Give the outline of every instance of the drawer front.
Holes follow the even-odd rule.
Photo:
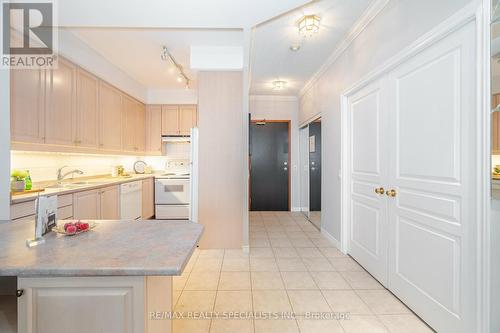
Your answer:
[[[183,220],[189,220],[189,205],[155,205],[155,218],[159,220],[161,219],[170,220],[168,219]]]
[[[30,221],[36,222],[35,221],[35,215],[28,215],[30,216],[26,216],[21,218],[16,219],[12,219],[12,222]]]
[[[57,218],[62,220],[67,219],[69,219],[73,217],[73,206],[71,205],[72,206],[67,206],[59,208],[58,209],[58,214]]]
[[[64,195],[59,195],[58,198],[58,208],[59,208],[71,205],[73,204],[73,194],[68,194]]]
[[[11,220],[17,219],[31,215],[35,215],[35,201],[33,200],[34,201],[30,201],[11,205]]]

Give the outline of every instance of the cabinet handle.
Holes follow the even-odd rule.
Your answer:
[[[394,189],[390,189],[392,190],[388,190],[386,193],[387,196],[392,197],[396,197],[397,193]]]
[[[378,188],[376,188],[375,191],[375,193],[380,194],[378,195],[383,195],[385,193],[385,189],[382,187]]]
[[[24,293],[24,290],[22,289],[18,289],[17,288],[16,293],[17,298],[21,297]]]

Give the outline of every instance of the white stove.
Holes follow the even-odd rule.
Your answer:
[[[155,176],[155,211],[156,219],[188,220],[190,213],[191,189],[191,179],[189,167],[189,160],[183,159],[175,159],[167,161],[166,168],[165,173]]]

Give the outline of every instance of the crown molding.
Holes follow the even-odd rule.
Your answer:
[[[251,95],[250,98],[251,101],[298,101],[298,97],[294,95]]]
[[[316,71],[299,92],[298,96],[301,98],[321,77],[328,69],[346,50],[357,37],[382,10],[387,5],[390,0],[374,0],[357,21],[356,21],[347,34],[340,42],[337,47],[328,58],[324,64]]]

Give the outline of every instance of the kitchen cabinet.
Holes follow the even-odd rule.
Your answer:
[[[75,219],[92,220],[96,220],[100,218],[100,200],[101,202],[100,194],[98,190],[89,190],[87,191],[78,192],[74,194],[73,205],[73,216]]]
[[[45,80],[46,70],[14,70],[10,70],[11,88],[10,92],[11,104],[11,137],[12,141],[36,143],[43,143],[45,139],[45,117],[44,113],[45,97]]]
[[[148,105],[146,111],[146,152],[153,154],[157,153],[160,154],[162,150],[162,144],[161,140],[162,130],[162,105]]]
[[[196,106],[192,105],[180,105],[179,108],[179,131],[180,135],[190,135],[191,129],[197,125],[197,113]]]
[[[111,186],[105,188],[78,192],[74,194],[73,207],[73,215],[75,219],[93,220],[106,219],[120,219],[119,204],[119,190],[118,186]]]
[[[65,60],[59,59],[58,64],[58,68],[47,71],[46,80],[46,97],[45,120],[45,143],[49,144],[66,145],[74,145],[76,141],[76,66]]]
[[[77,131],[75,144],[79,146],[93,148],[98,148],[99,144],[99,110],[98,95],[99,81],[96,77],[82,69],[77,69],[76,94],[77,121],[76,127]]]
[[[189,135],[191,128],[197,126],[197,110],[195,105],[164,105],[162,108],[162,135]]]
[[[118,90],[110,85],[100,80],[99,85],[99,112],[100,116],[99,139],[99,147],[102,149],[118,151],[122,149],[122,93]]]
[[[124,95],[122,99],[123,103],[122,114],[123,119],[122,124],[122,131],[123,139],[122,137],[123,150],[132,151],[137,150],[136,141],[136,129],[137,125],[136,112],[134,100],[129,97]]]
[[[136,129],[136,137],[135,137],[137,149],[138,151],[143,152],[146,150],[146,131],[145,120],[146,122],[145,115],[145,105],[136,101],[135,103],[136,117],[137,122]]]
[[[162,108],[162,134],[167,136],[172,135],[179,135],[179,107],[176,105],[163,105]]]
[[[120,198],[119,190],[119,186],[112,186],[99,190],[100,200],[100,213],[99,218],[105,220],[115,220],[120,219],[120,215],[119,196]]]
[[[493,112],[491,121],[492,125],[492,153],[495,154],[500,154],[500,112]],[[500,106],[500,94],[497,94],[492,96],[492,109],[495,109],[499,104]]]
[[[154,178],[150,178],[142,181],[142,219],[148,219],[154,216],[155,209],[154,202]]]

